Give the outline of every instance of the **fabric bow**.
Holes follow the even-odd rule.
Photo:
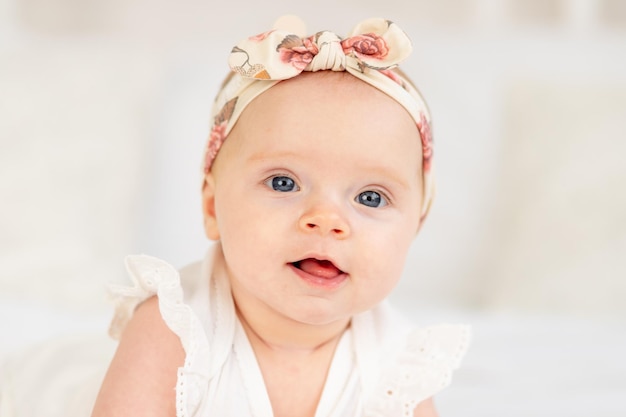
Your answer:
[[[232,49],[228,62],[233,71],[247,78],[273,80],[285,80],[298,75],[303,71],[316,71],[323,70],[359,72],[363,73],[365,68],[380,70],[387,70],[396,66],[412,52],[411,41],[402,30],[392,22],[384,19],[375,18],[366,20],[355,27],[347,38],[342,39],[331,31],[322,31],[308,37],[302,37],[286,30],[274,29],[241,41]]]

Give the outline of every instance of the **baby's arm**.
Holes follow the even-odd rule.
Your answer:
[[[92,417],[143,415],[170,417],[176,416],[175,403],[175,388],[177,380],[177,369],[184,364],[185,354],[179,339],[167,326],[160,315],[157,297],[152,297],[139,306],[122,334],[118,348],[105,377],[93,410]]]
[[[414,417],[438,417],[438,414],[435,409],[433,399],[429,398],[429,399],[425,400],[418,404],[414,411]]]

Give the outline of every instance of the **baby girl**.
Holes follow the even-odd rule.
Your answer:
[[[146,256],[128,257],[127,267],[135,286],[115,289],[118,304],[111,334],[121,339],[97,399],[92,417],[131,415],[170,416],[274,416],[278,417],[367,416],[437,416],[431,397],[450,383],[452,369],[456,368],[468,344],[468,330],[465,326],[442,325],[419,329],[412,326],[384,301],[399,280],[409,248],[428,212],[433,194],[430,116],[419,92],[395,66],[412,51],[409,39],[394,23],[381,19],[366,20],[343,39],[328,30],[306,37],[299,20],[281,19],[274,30],[246,39],[233,48],[229,61],[232,71],[223,84],[214,104],[212,128],[206,152],[202,191],[204,226],[207,237],[216,242],[203,261],[178,271],[160,260]]]

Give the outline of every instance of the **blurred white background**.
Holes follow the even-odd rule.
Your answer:
[[[438,193],[433,210],[410,255],[404,279],[393,297],[398,304],[420,321],[461,320],[475,324],[475,343],[458,378],[460,387],[442,396],[441,410],[474,415],[626,415],[626,406],[615,400],[626,391],[626,165],[626,0],[391,0],[232,2],[137,0],[1,0],[0,12],[0,355],[21,350],[52,337],[105,333],[111,309],[104,296],[106,282],[124,282],[123,257],[129,253],[147,253],[164,259],[179,267],[200,258],[209,246],[202,232],[199,195],[201,154],[208,133],[210,104],[225,73],[227,52],[241,38],[267,30],[280,14],[302,15],[312,32],[328,28],[342,35],[364,18],[380,16],[397,22],[413,40],[414,53],[403,66],[423,92],[433,112]]]

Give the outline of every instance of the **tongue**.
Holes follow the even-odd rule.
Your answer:
[[[305,272],[312,275],[319,277],[319,278],[330,279],[334,278],[341,274],[341,272],[338,268],[334,266],[332,262],[325,260],[320,261],[315,259],[306,259],[299,262],[299,268]]]

